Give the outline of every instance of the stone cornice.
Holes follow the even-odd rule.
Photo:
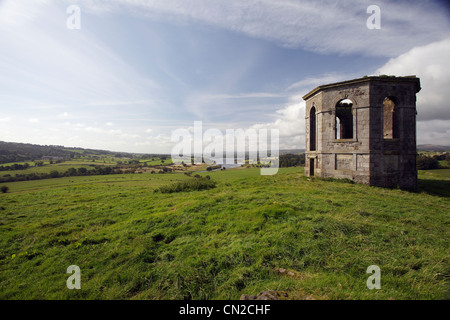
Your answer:
[[[403,82],[407,81],[416,82],[416,93],[420,91],[421,87],[420,86],[420,79],[413,75],[411,76],[404,76],[400,77],[392,76],[365,76],[361,78],[334,83],[319,86],[314,89],[302,97],[305,101],[310,98],[317,93],[325,89],[330,88],[337,87],[345,85],[349,85],[367,82],[390,82],[394,81],[399,82]]]

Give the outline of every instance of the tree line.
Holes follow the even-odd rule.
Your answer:
[[[416,165],[418,170],[426,170],[446,168],[450,167],[450,154],[442,154],[438,155],[428,156],[424,154],[418,154],[417,156]],[[301,154],[287,154],[279,156],[279,167],[286,167],[305,166],[305,154],[303,153]],[[446,166],[441,164],[440,161],[446,161]]]
[[[23,143],[17,143],[0,141],[0,164],[16,162],[19,162],[42,159],[45,157],[60,157],[68,159],[72,159],[76,157],[87,156],[99,156],[101,155],[112,156],[120,158],[131,158],[138,155],[122,152],[115,152],[103,150],[99,150],[78,148],[67,148],[63,146],[53,145],[39,145]],[[143,154],[138,156],[144,156]]]
[[[131,173],[135,173],[128,170],[125,172],[118,167],[104,166],[96,166],[89,169],[83,167],[77,168],[69,168],[64,172],[60,172],[56,170],[53,170],[47,173],[39,173],[17,174],[13,176],[7,174],[0,178],[0,182],[11,182],[22,181],[35,180],[64,177],[79,176],[102,175],[114,174]]]
[[[441,165],[439,161],[446,161],[447,166],[446,167],[450,167],[450,154],[443,154],[439,155],[429,156],[422,154],[418,154],[417,157],[416,161],[416,165],[418,170],[428,170],[446,168]]]
[[[280,155],[279,158],[279,166],[282,167],[289,167],[304,166],[305,164],[305,154],[303,153],[301,154],[290,154]]]
[[[28,169],[30,167],[29,163],[26,163],[22,164],[14,164],[7,166],[0,166],[0,171],[6,171],[23,170]]]

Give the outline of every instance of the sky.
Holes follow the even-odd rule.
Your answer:
[[[422,89],[417,95],[417,144],[450,145],[450,7],[443,1],[397,1],[203,0],[0,0],[0,140],[5,141],[143,153],[170,153],[176,142],[171,141],[171,133],[180,128],[192,129],[195,121],[202,121],[203,129],[215,128],[224,132],[228,129],[278,129],[280,134],[280,149],[304,149],[305,103],[301,97],[320,85],[372,75],[415,75],[420,77]],[[366,23],[373,13],[366,10],[371,4],[380,7],[380,29],[369,29]],[[69,9],[79,7],[79,16]]]

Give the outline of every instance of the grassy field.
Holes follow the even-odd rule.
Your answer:
[[[423,170],[419,170],[418,174],[418,178],[424,180],[430,179],[433,180],[450,179],[450,169],[442,169],[438,170],[431,170],[425,171]]]
[[[47,165],[39,167],[31,167],[26,169],[20,170],[16,170],[4,171],[0,172],[0,177],[9,176],[7,175],[14,176],[17,174],[21,175],[22,174],[29,174],[33,173],[38,174],[43,173],[47,173],[47,174],[53,171],[57,171],[58,173],[62,174],[68,170],[69,168],[73,168],[77,169],[82,167],[87,169],[88,171],[93,169],[91,167],[87,165],[65,164],[50,164],[52,165]]]
[[[153,160],[151,159],[145,159],[138,161],[141,163],[145,163],[145,164],[153,166],[154,165],[169,165],[173,164],[172,159],[169,158],[169,159],[162,160],[158,158],[153,158]]]
[[[105,158],[98,160],[94,161],[87,159],[68,160],[61,163],[56,163],[50,164],[49,161],[43,161],[44,165],[39,167],[34,167],[34,162],[27,162],[31,165],[29,168],[21,170],[16,170],[0,171],[0,178],[6,175],[14,176],[17,174],[29,174],[33,173],[37,174],[44,173],[49,173],[54,170],[61,174],[65,173],[69,168],[73,168],[77,169],[81,168],[85,168],[89,171],[92,170],[93,166],[112,166],[117,165],[117,162],[127,163],[129,161],[118,158]],[[150,159],[146,161],[145,160],[141,161],[140,160],[141,164],[145,163],[148,165],[168,165],[172,164],[171,159],[167,159],[162,162],[160,158],[155,158],[154,162]],[[2,166],[9,166],[15,164],[25,164],[25,162],[16,162],[14,163],[2,164]]]
[[[76,177],[9,183],[10,193],[0,195],[0,299],[239,299],[241,294],[255,294],[264,290],[278,290],[288,294],[287,299],[439,299],[449,298],[449,215],[450,169],[419,172],[421,192],[415,193],[303,177],[303,168],[287,168],[272,176],[261,176],[259,169],[239,169],[202,173],[218,183],[215,189],[167,194],[153,191],[160,187],[195,178],[180,174],[143,174]],[[68,290],[66,268],[75,264],[81,268],[81,290]],[[368,290],[366,268],[375,264],[381,268],[381,290]],[[279,267],[292,272],[279,274]]]

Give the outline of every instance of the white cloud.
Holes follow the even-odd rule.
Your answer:
[[[105,102],[105,98],[117,104],[127,104],[131,101],[148,101],[149,92],[159,87],[154,81],[138,72],[100,40],[96,38],[96,34],[83,29],[74,31],[66,28],[65,23],[67,16],[64,5],[60,2],[47,1],[41,0],[37,2],[6,0],[0,4],[0,16],[11,14],[14,21],[0,19],[0,39],[2,46],[0,53],[0,85],[4,88],[0,96],[12,106],[29,106],[31,102],[35,104],[52,104],[58,106],[63,103],[83,105],[94,105]]]
[[[422,90],[417,94],[417,98],[418,120],[424,120],[441,119],[450,120],[450,89],[450,59],[450,38],[441,41],[432,43],[425,46],[416,47],[396,58],[391,59],[383,66],[376,71],[376,74],[386,74],[399,76],[410,75],[415,75],[420,78]]]
[[[39,119],[33,118],[31,119],[29,119],[28,122],[31,123],[38,123],[41,121]]]
[[[92,133],[103,135],[118,137],[126,139],[136,139],[141,137],[137,134],[134,134],[128,133],[118,129],[105,130],[101,128],[93,127],[88,126],[90,127],[85,127],[83,130],[87,132]]]
[[[276,111],[276,115],[277,119],[272,122],[266,123],[260,123],[252,125],[251,128],[256,130],[263,129],[279,129],[280,138],[284,141],[289,140],[289,138],[300,136],[304,136],[305,132],[305,101],[300,101],[300,102],[293,104],[288,105],[285,107]],[[291,145],[291,148],[298,148],[303,147],[303,143],[302,145]]]
[[[430,120],[428,121],[419,121],[417,124],[417,130],[418,134],[417,143],[420,144],[433,144],[444,145],[446,146],[450,145],[450,121],[446,120]]]
[[[385,0],[376,1],[381,10],[381,30],[369,30],[366,26],[366,22],[370,15],[365,11],[372,1],[346,2],[337,2],[332,0],[322,1],[309,0],[305,1],[287,0],[274,1],[264,0],[223,0],[205,1],[183,0],[143,0],[100,0],[95,2],[83,0],[82,5],[96,12],[107,12],[128,9],[135,13],[159,20],[168,20],[174,23],[183,23],[198,22],[230,30],[250,36],[276,42],[283,46],[300,47],[314,51],[329,53],[364,53],[374,55],[391,56],[400,54],[418,44],[423,44],[442,39],[449,34],[449,22],[445,12],[435,3],[416,3],[412,5],[406,1],[394,2]]]
[[[263,114],[273,110],[273,103],[282,101],[287,95],[282,93],[260,92],[249,92],[251,93],[227,94],[216,94],[208,93],[192,94],[186,98],[186,108],[191,112],[200,120],[200,119],[208,121],[219,120],[223,120],[238,113],[240,118],[252,118],[255,113]]]
[[[296,90],[294,91],[308,90],[308,92],[313,89],[318,86],[322,85],[341,81],[348,80],[349,75],[337,74],[326,74],[321,76],[313,77],[309,77],[301,80],[289,86],[285,91],[289,91]],[[306,94],[307,92],[303,92]]]
[[[325,74],[300,80],[288,86],[285,90],[278,93],[265,92],[243,93],[234,95],[224,94],[206,94],[193,96],[190,101],[191,105],[191,110],[195,112],[200,119],[207,119],[213,114],[219,119],[215,122],[202,123],[205,128],[208,123],[209,126],[223,129],[237,129],[237,125],[243,129],[248,128],[257,130],[262,129],[278,129],[280,138],[280,149],[300,149],[304,148],[305,140],[305,102],[301,97],[311,90],[320,85],[341,81],[351,78],[359,77],[361,75],[345,74],[334,74]],[[230,113],[239,115],[240,122],[235,121],[227,122],[225,117]],[[255,120],[267,118],[267,121]]]
[[[450,128],[450,59],[450,38],[441,41],[432,43],[428,45],[414,48],[396,58],[390,60],[383,66],[376,71],[376,74],[386,74],[399,76],[406,75],[415,75],[419,77],[421,82],[421,90],[417,95],[417,101],[416,103],[418,112],[417,137],[418,143],[431,143],[445,145],[450,145],[450,134],[449,130],[444,128]]]
[[[284,91],[292,93],[288,96],[284,96],[287,101],[284,107],[275,111],[271,116],[274,120],[270,122],[257,123],[250,127],[254,129],[278,129],[280,138],[280,149],[303,149],[305,146],[305,102],[302,98],[303,95],[312,90],[318,86],[345,80],[351,78],[359,77],[357,75],[345,74],[325,74],[314,77],[310,77],[296,82],[287,87]],[[291,95],[295,92],[298,94]]]
[[[38,143],[47,143],[49,138],[95,145],[99,148],[118,150],[140,145],[148,152],[147,147],[166,148],[170,135],[158,135],[163,131],[161,123],[156,123],[153,132],[149,122],[131,125],[128,118],[151,119],[147,109],[165,110],[159,102],[165,98],[157,84],[133,67],[107,46],[108,40],[97,39],[93,27],[90,31],[82,21],[82,30],[72,32],[65,28],[66,13],[64,5],[75,4],[72,0],[57,2],[46,0],[31,1],[0,0],[0,71],[1,100],[12,109],[20,111],[3,113],[2,130],[13,127],[11,120],[19,118],[21,110],[30,111],[25,117],[47,123],[53,119],[60,120],[60,135],[45,135],[46,128],[42,128]],[[441,122],[422,121],[437,119],[450,119],[446,103],[449,99],[448,81],[450,72],[445,57],[450,56],[447,42],[443,41],[409,50],[413,47],[441,39],[450,32],[449,23],[437,5],[425,4],[410,5],[406,2],[378,2],[382,12],[382,30],[367,30],[366,25],[368,1],[360,3],[281,0],[277,1],[259,0],[240,1],[236,0],[197,1],[187,0],[102,0],[92,1],[78,0],[84,18],[113,13],[124,12],[173,23],[200,24],[212,26],[277,43],[282,46],[297,47],[319,52],[345,54],[361,53],[385,56],[397,56],[403,52],[407,53],[392,60],[378,71],[384,73],[415,73],[421,77],[423,91],[418,94],[419,125],[419,142],[421,129],[436,125],[440,131],[426,131],[425,139],[449,137]],[[281,147],[303,148],[304,142],[304,103],[300,96],[319,85],[349,79],[350,75],[330,74],[298,81],[281,92],[254,92],[231,94],[220,94],[231,87],[255,58],[254,52],[242,58],[228,75],[219,75],[223,81],[211,84],[211,88],[180,98],[182,104],[200,120],[209,121],[209,125],[231,128],[243,127],[280,129]],[[178,119],[166,119],[172,126],[185,120],[183,113]],[[153,134],[150,140],[140,139],[146,134]],[[130,127],[115,127],[126,122]],[[26,130],[7,130],[11,132],[26,132]],[[98,119],[98,125],[88,121]],[[109,115],[106,119],[98,115]]]
[[[15,28],[23,26],[32,23],[36,21],[37,17],[43,9],[43,5],[48,4],[49,0],[35,0],[32,5],[23,6],[23,3],[20,3],[20,1],[3,1],[0,5],[0,20],[3,25],[7,25],[10,27]]]
[[[71,114],[67,112],[64,112],[60,114],[57,117],[57,118],[62,119],[68,120],[73,118],[75,117]]]

